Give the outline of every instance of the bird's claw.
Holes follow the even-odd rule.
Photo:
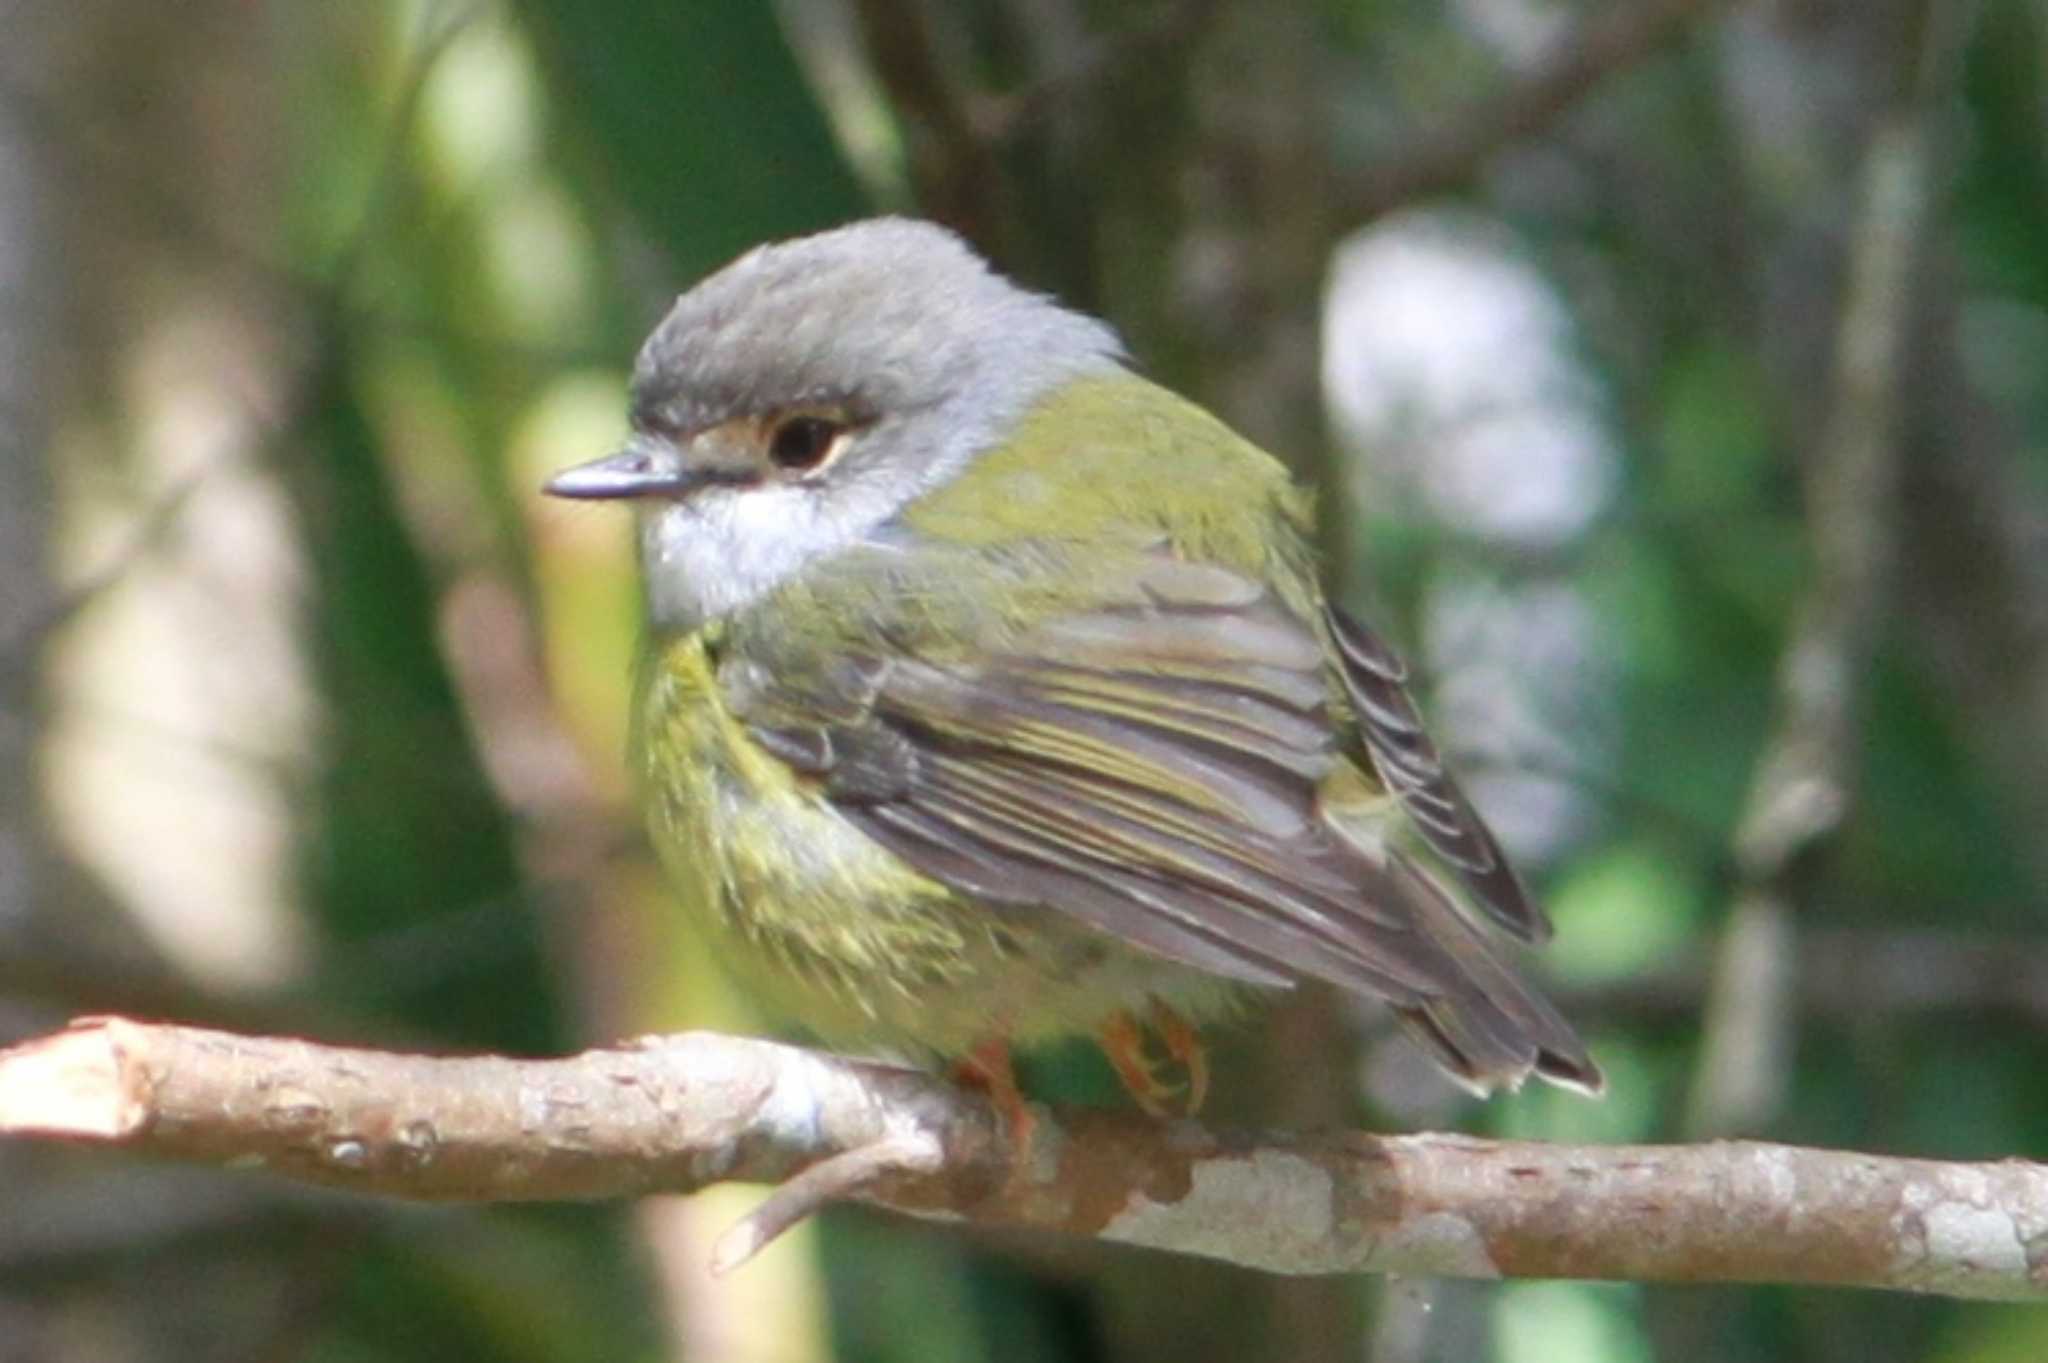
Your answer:
[[[1139,1107],[1151,1116],[1162,1119],[1191,1116],[1199,1110],[1206,1097],[1209,1080],[1207,1056],[1196,1029],[1168,1005],[1154,999],[1147,1015],[1150,1027],[1169,1063],[1180,1066],[1182,1079],[1163,1078],[1147,1049],[1146,1027],[1129,1011],[1115,1012],[1099,1029],[1100,1044],[1118,1077]]]

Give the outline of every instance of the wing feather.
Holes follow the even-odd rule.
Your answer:
[[[1253,834],[1229,845],[1210,836],[1177,836],[1152,814],[1098,796],[1087,784],[1061,780],[998,762],[954,760],[935,763],[933,783],[974,810],[1000,809],[1013,831],[1033,833],[1101,869],[1133,871],[1184,896],[1201,919],[1226,935],[1288,960],[1317,963],[1316,974],[1345,977],[1351,985],[1410,991],[1428,986],[1427,972],[1403,959],[1411,934],[1398,918],[1369,911],[1354,882],[1347,883],[1324,864],[1307,877]],[[1292,851],[1313,855],[1318,849],[1296,846]],[[1375,936],[1386,939],[1372,950]]]
[[[1526,890],[1490,832],[1447,771],[1406,690],[1407,670],[1401,660],[1361,623],[1336,606],[1327,607],[1327,622],[1339,652],[1341,677],[1357,717],[1363,742],[1381,779],[1392,789],[1432,850],[1456,871],[1480,908],[1508,932],[1527,942],[1545,941],[1552,931],[1548,918]]]
[[[1264,588],[1237,573],[1152,552],[1136,561],[1130,595],[1089,611],[1055,614],[949,664],[918,657],[886,630],[857,664],[858,704],[841,687],[815,700],[790,692],[786,676],[753,726],[766,748],[817,780],[844,817],[923,872],[997,907],[1054,908],[1140,948],[1232,979],[1272,986],[1313,978],[1385,998],[1451,1069],[1482,1088],[1535,1072],[1587,1088],[1599,1077],[1566,1023],[1491,954],[1460,906],[1398,844],[1376,845],[1324,813],[1320,794],[1329,780],[1367,759],[1427,848],[1463,880],[1491,916],[1524,938],[1539,935],[1544,921],[1443,767],[1405,691],[1399,661],[1356,623],[1333,611],[1328,620],[1363,754],[1332,712],[1333,681],[1322,638]]]

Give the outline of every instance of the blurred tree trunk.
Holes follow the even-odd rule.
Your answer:
[[[2048,843],[2037,831],[2048,824],[2048,520],[2037,471],[2026,467],[2027,431],[2015,414],[1975,387],[1965,350],[1970,269],[1957,242],[1947,241],[1934,276],[1935,302],[1908,411],[1915,457],[1907,465],[1910,538],[1930,548],[1903,584],[1921,645],[2006,804],[2006,842],[2023,858],[2042,895],[2048,897]],[[2048,131],[2039,112],[2048,96],[2048,15],[2038,6],[1983,6],[1979,83],[1986,107],[1977,135],[1994,148],[1969,191],[1994,199],[2017,233],[2039,243],[2048,231],[2048,202],[2039,191],[2040,175],[2048,169]],[[2048,262],[2041,262],[2016,282],[2034,308],[2048,306]],[[2028,927],[2032,914],[2016,913],[2017,927]]]
[[[51,510],[44,460],[54,414],[55,355],[62,329],[56,324],[61,276],[46,208],[51,191],[26,121],[0,103],[0,650],[0,788],[0,944],[20,937],[37,911],[38,822],[32,762],[38,712],[34,643],[55,599],[48,578],[46,532]],[[18,0],[0,0],[0,32],[19,33],[29,25]]]
[[[48,569],[46,534],[50,501],[44,462],[54,417],[62,274],[51,227],[53,190],[27,118],[0,100],[0,958],[31,961],[51,912],[40,891],[46,882],[34,760],[41,711],[37,641],[55,600]],[[13,1288],[0,1288],[0,1359],[48,1357],[55,1313],[47,1301]],[[60,1162],[49,1153],[11,1144],[0,1151],[0,1187],[22,1188]],[[32,58],[35,47],[25,0],[0,0],[0,31],[12,35],[9,68]],[[0,1042],[26,1034],[43,1020],[15,1010],[0,993]]]

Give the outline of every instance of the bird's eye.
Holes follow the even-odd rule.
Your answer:
[[[816,416],[795,416],[781,422],[772,433],[768,448],[769,457],[777,467],[790,471],[801,471],[816,468],[831,454],[841,437],[843,428],[834,422]]]

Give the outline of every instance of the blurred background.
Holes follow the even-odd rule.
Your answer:
[[[541,501],[543,475],[612,447],[633,350],[677,290],[753,242],[888,209],[945,219],[1020,278],[1115,320],[1147,372],[1209,404],[1321,485],[1333,582],[1412,653],[1437,730],[1559,923],[1540,966],[1611,1076],[1603,1104],[1541,1090],[1480,1105],[1451,1090],[1369,1010],[1305,996],[1223,1045],[1217,1117],[1620,1142],[1738,1134],[1955,1158],[2048,1154],[2048,9],[2040,0],[782,0],[774,4],[607,0],[0,1],[0,1041],[107,1010],[396,1046],[553,1053],[656,1028],[767,1028],[673,925],[627,804],[621,751],[637,613],[623,514]],[[725,1282],[705,1277],[709,1239],[757,1194],[739,1188],[630,1206],[421,1210],[102,1155],[0,1148],[0,1360],[717,1360],[721,1363],[1086,1360],[2028,1363],[2048,1356],[2048,1314],[1869,1293],[1616,1285],[1294,1282],[1086,1244],[978,1237],[841,1209]],[[1040,1094],[1116,1101],[1101,1062],[1079,1048],[1026,1071]]]

